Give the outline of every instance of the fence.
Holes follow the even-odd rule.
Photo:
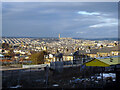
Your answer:
[[[38,65],[22,65],[22,68],[42,68],[48,66],[46,65],[50,66],[50,64],[42,64]]]
[[[2,84],[3,82],[2,87],[5,88],[18,88],[22,87],[26,88],[39,87],[39,88],[42,87],[46,87],[45,80],[46,82],[46,75],[45,77],[46,71],[42,70],[41,71],[37,70],[31,70],[31,68],[27,68],[29,69],[14,70],[10,70],[2,71],[2,75],[3,73],[2,78]]]

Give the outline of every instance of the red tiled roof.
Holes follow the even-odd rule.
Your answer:
[[[0,60],[0,62],[12,62],[12,60],[8,60],[4,59],[6,60]]]

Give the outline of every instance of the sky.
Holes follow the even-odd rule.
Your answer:
[[[58,37],[59,32],[61,35],[61,37],[66,37],[85,38],[117,38],[118,36],[118,3],[116,2],[3,2],[2,5],[2,36],[6,36],[10,37],[14,36],[15,37]]]

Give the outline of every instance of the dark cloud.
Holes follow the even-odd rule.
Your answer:
[[[110,2],[96,3],[91,2],[89,3],[83,3],[79,2],[75,3],[67,2],[68,3],[63,2],[55,3],[52,2],[48,3],[36,2],[38,3],[28,2],[24,3],[22,2],[14,3],[16,2],[7,3],[9,2],[4,2],[2,6],[3,6],[3,36],[23,36],[42,37],[46,37],[44,36],[51,37],[57,37],[59,32],[60,33],[66,37],[82,37],[86,38],[106,37],[117,37],[117,16],[118,12],[117,8],[117,3],[113,2],[109,3]],[[79,13],[77,12],[81,12],[82,11],[86,13]],[[110,32],[114,32],[115,30],[115,34]]]

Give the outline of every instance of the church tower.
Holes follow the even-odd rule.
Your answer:
[[[59,40],[60,38],[60,33],[59,35]]]

